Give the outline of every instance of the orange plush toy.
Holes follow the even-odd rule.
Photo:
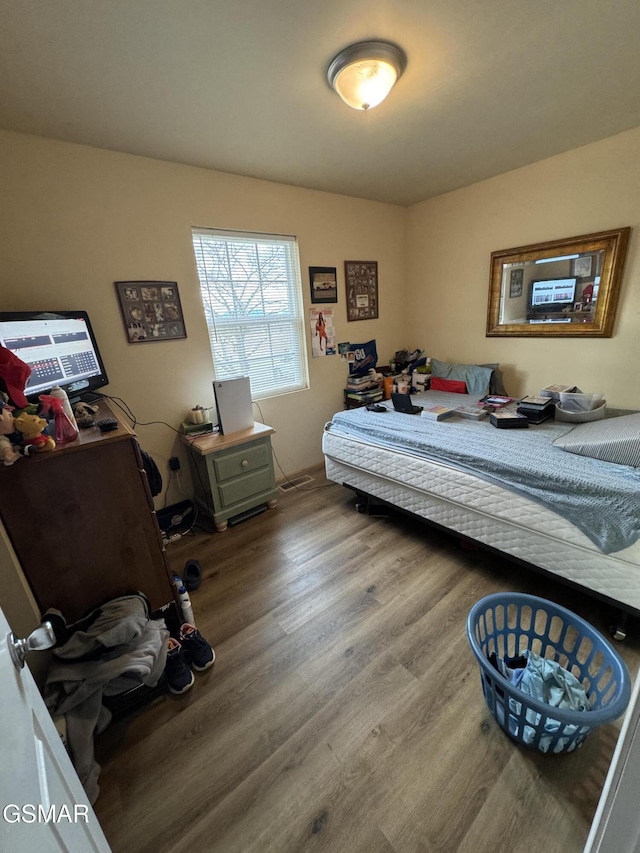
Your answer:
[[[22,434],[24,450],[25,455],[29,455],[34,452],[40,453],[54,449],[56,445],[55,440],[48,435],[42,433],[43,429],[47,426],[47,421],[39,416],[22,412],[14,421],[16,430]]]

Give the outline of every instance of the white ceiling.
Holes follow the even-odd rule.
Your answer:
[[[235,0],[0,0],[0,127],[23,132],[301,186],[407,205],[640,125],[640,2],[636,0]],[[349,43],[377,37],[398,43],[408,54],[407,70],[385,103],[365,114],[348,108],[326,84],[326,69],[334,54]]]

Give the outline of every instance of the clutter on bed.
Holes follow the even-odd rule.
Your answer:
[[[555,418],[559,421],[571,423],[584,423],[601,420],[606,417],[606,400],[602,400],[597,407],[590,410],[574,411],[566,408],[560,403],[556,403],[555,408]]]
[[[423,408],[421,414],[421,416],[431,420],[441,421],[449,418],[456,414],[457,410],[443,405],[436,405]]]
[[[489,413],[489,422],[495,427],[501,429],[528,428],[530,422],[526,416],[515,411],[499,410]]]
[[[568,393],[578,391],[575,385],[552,384],[540,390],[540,396],[547,397],[559,402],[561,393]]]
[[[506,395],[502,373],[498,363],[471,365],[444,362],[426,355],[424,349],[404,350],[397,350],[389,363],[389,369],[394,377],[396,386],[406,383],[411,393],[419,393],[429,389],[476,394],[480,397],[487,393],[502,395]],[[395,390],[400,390],[397,386]]]
[[[486,418],[488,413],[487,410],[479,405],[463,405],[455,409],[456,416],[468,419],[479,420]]]
[[[522,415],[526,416],[529,422],[533,424],[539,424],[553,417],[555,412],[555,406],[552,398],[535,395],[522,398],[517,407],[517,412]]]
[[[502,408],[514,402],[514,398],[508,396],[488,394],[481,398],[479,402],[490,408]]]
[[[640,613],[640,523],[637,497],[640,490],[640,471],[627,466],[640,466],[640,414],[622,416],[577,426],[548,419],[530,429],[495,429],[486,418],[454,416],[443,426],[421,417],[413,419],[390,410],[385,418],[360,411],[338,413],[324,429],[323,448],[328,478],[349,487],[362,496],[390,504],[524,562],[571,581],[635,613]],[[477,396],[430,391],[412,398],[412,402],[427,407],[440,404],[454,409],[467,408],[474,414],[483,408]],[[579,448],[582,430],[617,424],[631,426],[588,459]],[[487,454],[502,468],[499,472],[487,466]],[[577,456],[568,459],[574,433]]]

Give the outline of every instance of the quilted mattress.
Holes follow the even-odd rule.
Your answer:
[[[609,599],[625,608],[640,612],[640,540],[621,551],[604,555],[578,528],[545,506],[488,481],[441,463],[419,457],[409,452],[377,446],[358,438],[324,430],[323,443],[327,478],[369,494],[407,511],[535,566],[540,567]]]

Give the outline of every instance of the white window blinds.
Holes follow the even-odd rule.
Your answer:
[[[205,229],[192,229],[193,242],[216,378],[223,379],[241,375],[249,375],[253,399],[299,390],[308,387],[302,308],[300,267],[296,237],[233,232]]]

